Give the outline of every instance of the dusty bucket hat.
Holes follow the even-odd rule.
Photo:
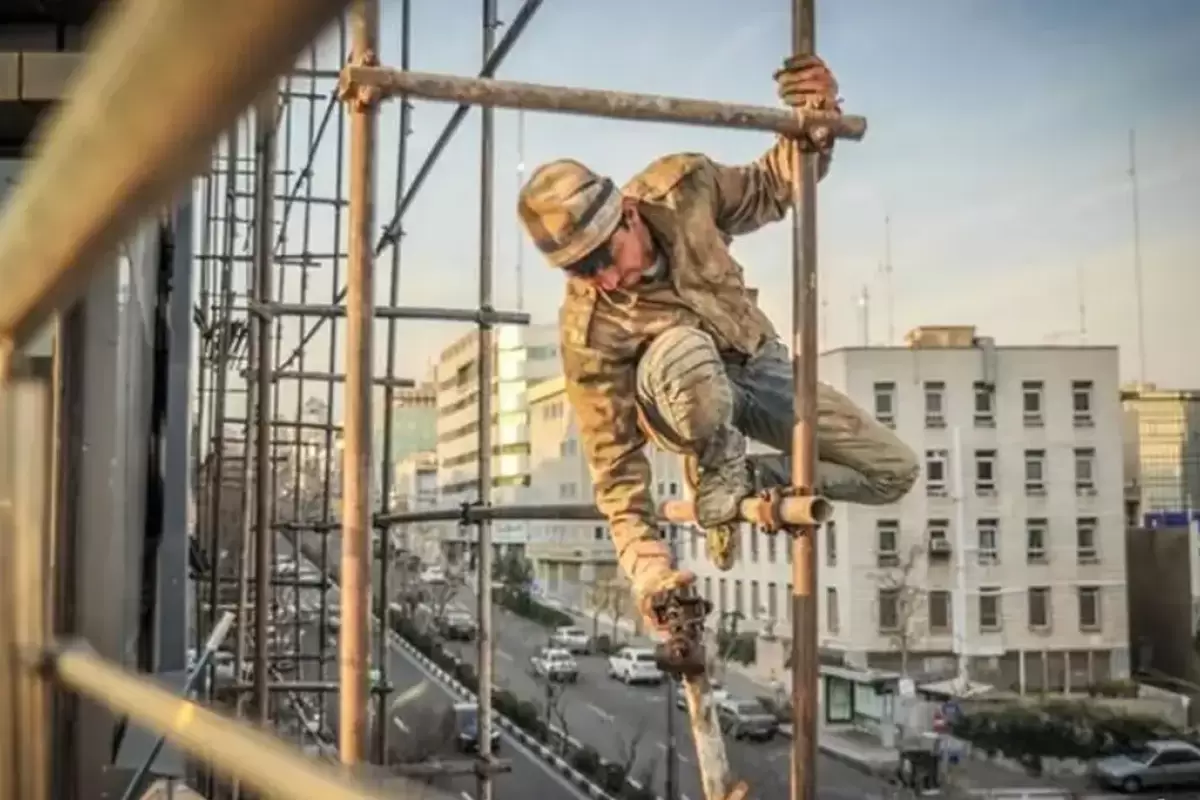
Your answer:
[[[579,162],[569,159],[560,159],[543,165],[536,169],[522,188],[518,200],[518,213],[528,234],[553,267],[563,268],[578,262],[609,239],[617,228],[622,214],[621,195],[611,180],[596,174]]]

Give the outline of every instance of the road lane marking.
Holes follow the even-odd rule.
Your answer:
[[[408,734],[412,732],[410,730],[398,715],[393,718],[394,723],[403,733]]]
[[[494,654],[507,661],[512,661],[515,659],[511,655],[501,650],[496,650]]]
[[[681,753],[677,746],[676,751],[676,758],[682,763],[690,763],[689,759],[685,755]],[[656,743],[658,748],[662,749],[665,753],[668,750],[667,745],[661,741]],[[682,799],[686,800],[686,798]]]
[[[460,795],[463,800],[475,800],[472,796],[465,791],[461,791]]]
[[[604,710],[591,703],[585,703],[586,707],[593,711],[596,714],[606,721],[610,723],[614,721],[614,717]]]

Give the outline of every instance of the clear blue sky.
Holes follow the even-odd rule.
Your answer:
[[[872,344],[888,340],[890,306],[896,339],[916,324],[974,324],[1001,344],[1080,341],[1080,298],[1088,343],[1120,345],[1125,377],[1137,378],[1128,137],[1137,128],[1149,379],[1166,385],[1200,387],[1200,314],[1200,39],[1200,3],[1195,0],[824,0],[818,4],[818,49],[838,75],[847,110],[868,116],[871,130],[863,143],[843,143],[820,195],[820,258],[826,317],[823,347],[861,344],[863,327],[856,295],[868,286]],[[617,0],[607,3],[547,0],[500,72],[504,78],[774,104],[772,72],[789,48],[789,4],[781,0]],[[401,288],[404,304],[474,306],[478,255],[479,115],[475,111],[461,130],[408,215]],[[752,160],[771,143],[768,135],[531,114],[525,117],[525,162],[531,166],[555,157],[574,156],[622,181],[660,154],[691,149],[730,163]],[[466,74],[479,69],[479,0],[414,0],[412,68]],[[498,307],[515,304],[517,114],[497,111],[496,250]],[[779,328],[789,326],[789,238],[786,223],[737,241],[735,251]],[[527,246],[524,253],[526,306],[540,322],[553,320],[562,289],[561,279]],[[400,326],[401,364],[411,375],[464,327]],[[394,204],[398,103],[382,114],[379,165],[380,226]],[[410,176],[451,111],[448,105],[416,102],[410,146]],[[383,0],[383,61],[399,64],[399,1]],[[318,158],[318,193],[331,194],[336,141],[328,135]],[[892,217],[892,302],[877,269],[884,255],[884,214]],[[380,262],[379,297],[386,298],[389,257]],[[511,20],[520,2],[501,0],[501,19]],[[336,65],[336,48],[322,48],[322,67]],[[293,135],[298,145],[308,135],[299,117]],[[328,237],[327,215],[316,227]]]

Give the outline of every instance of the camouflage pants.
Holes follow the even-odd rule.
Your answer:
[[[742,362],[722,358],[710,336],[694,328],[675,328],[656,338],[639,362],[637,392],[644,427],[654,442],[665,449],[697,456],[702,462],[721,457],[720,450],[732,451],[744,446],[743,435],[783,452],[781,470],[788,475],[794,417],[792,360],[782,342],[775,340],[765,345],[756,355]],[[893,503],[907,494],[920,472],[915,453],[892,432],[835,389],[822,383],[818,389],[818,491],[830,500],[875,505]]]

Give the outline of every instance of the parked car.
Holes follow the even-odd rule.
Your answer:
[[[546,678],[553,681],[560,681],[572,683],[576,682],[578,677],[578,665],[574,658],[567,650],[559,648],[543,648],[540,652],[531,657],[530,662],[531,671],[537,676]]]
[[[727,695],[725,698],[716,702],[717,715],[722,730],[736,739],[750,739],[770,741],[778,731],[778,721],[759,701],[734,698]]]
[[[1116,755],[1096,760],[1090,767],[1090,773],[1093,780],[1106,788],[1115,788],[1127,793],[1136,793],[1146,789],[1179,788],[1200,788],[1200,749],[1187,742],[1175,740],[1161,740],[1148,743],[1144,748],[1127,754]]]
[[[589,654],[593,648],[591,638],[582,628],[574,626],[563,626],[558,628],[550,635],[550,645],[564,649],[573,654]]]
[[[421,572],[419,578],[422,583],[433,585],[443,584],[447,581],[444,569],[440,566],[434,565],[428,567]]]
[[[474,703],[454,703],[453,708],[457,747],[461,753],[471,753],[478,752],[478,709]],[[498,728],[493,727],[490,736],[492,753],[498,753],[500,749],[500,734]]]
[[[449,640],[470,641],[474,639],[477,633],[477,626],[475,620],[467,611],[452,610],[446,612],[440,621],[439,626],[443,636]]]
[[[640,683],[660,684],[665,676],[658,667],[653,649],[625,647],[609,658],[607,670],[609,677],[621,680],[627,684]]]
[[[710,687],[714,703],[720,703],[730,698],[729,692],[725,690],[719,680],[710,680]],[[675,699],[675,704],[678,709],[687,709],[686,698],[684,687],[681,682],[676,690]]]

